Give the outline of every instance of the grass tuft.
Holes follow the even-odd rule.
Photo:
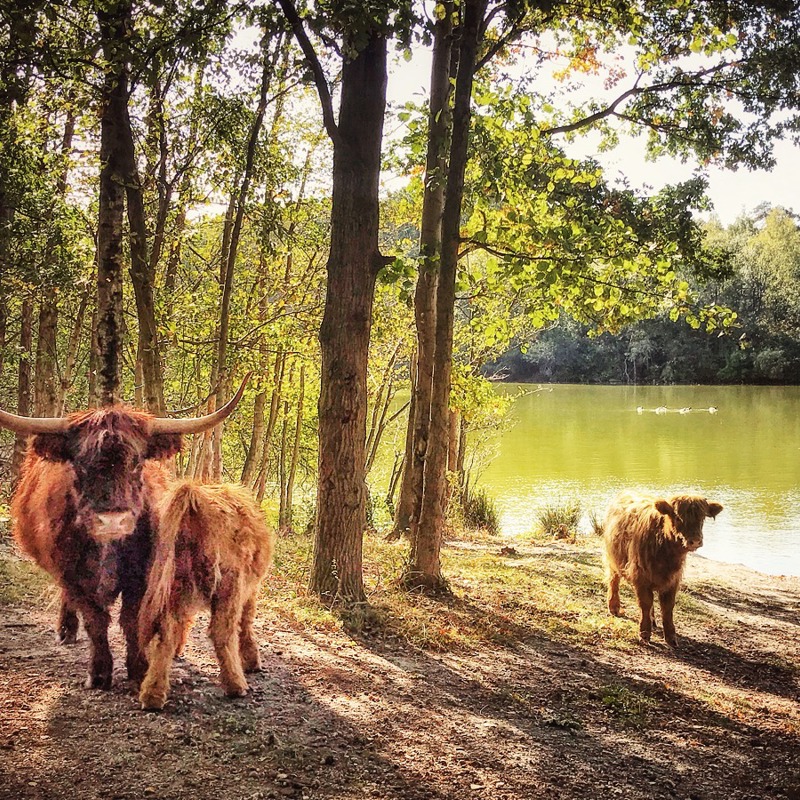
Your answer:
[[[549,505],[540,510],[538,514],[539,532],[543,536],[574,541],[578,533],[578,526],[582,512],[581,502],[577,500],[571,500],[562,503]]]

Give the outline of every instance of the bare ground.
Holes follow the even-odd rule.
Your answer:
[[[119,666],[110,693],[82,689],[88,646],[85,636],[73,647],[59,647],[52,632],[53,609],[29,600],[5,606],[0,617],[0,799],[159,798],[225,800],[268,798],[401,798],[405,800],[556,798],[681,798],[687,800],[800,799],[800,579],[774,578],[694,557],[687,572],[684,605],[676,617],[681,650],[670,652],[655,633],[653,647],[614,648],[603,642],[580,644],[517,625],[513,641],[457,652],[433,653],[415,647],[376,624],[353,634],[310,629],[262,610],[258,620],[265,670],[252,678],[250,696],[236,701],[225,700],[216,683],[216,666],[201,624],[196,625],[185,657],[176,661],[172,697],[161,714],[142,713]],[[454,602],[476,617],[500,612],[471,602],[468,586]],[[570,557],[570,547],[532,548],[522,558]],[[115,627],[113,647],[121,663],[122,643]],[[638,627],[631,618],[624,632],[634,639]]]

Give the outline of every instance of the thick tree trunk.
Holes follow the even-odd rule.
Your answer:
[[[415,320],[417,339],[416,376],[412,383],[413,391],[412,412],[408,421],[411,446],[407,454],[395,524],[395,535],[413,537],[422,504],[425,460],[429,435],[436,323],[436,300],[441,244],[441,223],[444,201],[450,121],[449,104],[452,51],[452,22],[453,2],[446,2],[444,16],[435,23],[433,57],[431,71],[431,96],[428,121],[428,143],[420,238],[421,264],[414,299]]]
[[[33,304],[28,298],[22,301],[21,313],[20,344],[18,375],[17,413],[21,416],[30,416],[31,410],[31,375]],[[19,478],[26,451],[28,436],[18,434],[15,438],[12,460],[12,483],[16,484]]]
[[[125,161],[120,144],[127,134],[120,127],[120,121],[126,118],[128,94],[127,90],[126,39],[131,23],[131,8],[129,1],[99,4],[96,8],[106,65],[101,98],[101,123],[99,207],[98,227],[97,314],[96,360],[97,368],[97,394],[101,405],[120,401],[123,328],[123,274],[124,264],[123,239]]]
[[[384,262],[378,248],[380,158],[385,107],[387,47],[384,37],[373,36],[361,52],[343,66],[339,123],[334,148],[331,245],[327,267],[328,279],[325,309],[320,335],[322,361],[319,409],[319,459],[315,546],[309,589],[328,602],[363,602],[365,598],[362,570],[363,533],[366,523],[365,449],[367,405],[367,366],[376,275]]]
[[[460,237],[460,220],[471,116],[470,105],[481,23],[487,0],[464,0],[454,105],[452,140],[442,223],[442,249],[436,307],[436,336],[430,429],[424,471],[424,490],[419,522],[414,537],[405,582],[409,586],[423,588],[434,592],[446,590],[447,585],[441,573],[440,553],[446,513],[450,383],[451,379],[456,272]]]

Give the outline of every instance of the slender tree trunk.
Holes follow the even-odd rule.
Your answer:
[[[54,290],[44,290],[45,295],[40,302],[35,367],[34,400],[34,415],[41,417],[51,417],[56,415],[58,403],[57,378],[57,334],[58,312]]]
[[[125,164],[120,145],[127,133],[119,128],[127,113],[127,90],[126,37],[131,25],[131,6],[129,0],[96,5],[96,12],[99,22],[106,66],[101,97],[101,123],[99,207],[98,229],[97,312],[96,362],[97,366],[97,393],[101,404],[115,403],[120,399],[123,329],[123,271],[124,267],[123,238]]]
[[[68,341],[65,365],[62,372],[58,394],[56,416],[63,416],[66,409],[66,399],[72,384],[80,346],[86,312],[89,300],[89,289],[87,288],[82,294],[75,320]]]
[[[443,211],[450,123],[449,102],[451,82],[453,2],[446,2],[444,16],[435,23],[433,57],[431,71],[431,96],[428,123],[428,143],[420,238],[421,261],[414,302],[417,343],[416,376],[412,382],[413,398],[408,423],[411,446],[407,454],[395,524],[395,535],[413,536],[422,504],[425,460],[427,450],[430,422],[436,323],[436,300],[441,244],[441,220]]]
[[[266,389],[261,389],[254,399],[253,424],[250,443],[247,453],[240,480],[243,485],[250,485],[253,479],[256,470],[257,458],[264,433],[265,425],[265,413],[267,393]]]
[[[285,495],[286,515],[284,527],[290,531],[293,526],[293,494],[302,438],[302,433],[305,387],[305,364],[301,364],[299,383],[299,394],[297,404],[293,448],[288,472]]]
[[[259,471],[255,486],[257,499],[259,503],[263,500],[269,466],[270,446],[272,437],[277,421],[281,401],[283,380],[286,358],[286,354],[279,351],[276,357],[273,390],[271,398],[269,416],[262,443]]]
[[[21,315],[20,342],[20,357],[18,371],[18,384],[17,413],[21,416],[30,416],[31,410],[31,373],[33,305],[28,298],[22,301]],[[12,483],[16,484],[19,478],[26,451],[28,436],[18,434],[15,438],[12,460]]]
[[[447,478],[446,474],[449,434],[449,405],[452,357],[456,273],[460,236],[460,221],[470,124],[470,105],[475,64],[486,0],[464,0],[454,105],[452,141],[446,188],[446,197],[442,220],[442,249],[436,308],[436,337],[430,430],[425,461],[423,499],[405,579],[407,585],[436,592],[446,590],[447,585],[441,573],[440,553],[446,510]]]
[[[343,65],[338,133],[334,146],[331,245],[327,267],[328,277],[325,309],[320,334],[322,363],[319,410],[319,461],[315,544],[309,589],[328,602],[363,602],[365,598],[362,570],[363,533],[366,523],[365,449],[367,404],[367,367],[375,283],[378,272],[384,262],[378,248],[380,158],[386,97],[387,40],[375,34],[357,56]]]

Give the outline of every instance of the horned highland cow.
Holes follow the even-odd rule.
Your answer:
[[[147,653],[149,666],[139,692],[142,709],[159,710],[165,705],[169,689],[169,673],[174,656],[182,651],[194,613],[204,608],[211,610],[209,632],[220,668],[220,677],[225,693],[231,697],[244,696],[249,688],[244,673],[260,670],[261,662],[252,627],[258,591],[272,560],[273,541],[260,510],[246,489],[229,485],[206,485],[185,481],[174,484],[163,497],[160,506],[160,524],[139,618],[139,638]]]
[[[222,422],[238,405],[247,377],[233,399],[218,410],[202,417],[178,420],[157,418],[119,405],[73,414],[64,418],[25,418],[0,410],[0,426],[31,437],[21,479],[12,502],[15,538],[20,548],[55,579],[63,594],[58,633],[63,642],[75,641],[80,611],[92,647],[86,687],[107,689],[111,686],[113,661],[108,642],[109,608],[121,594],[120,624],[125,635],[127,676],[138,683],[147,668],[138,640],[137,618],[157,526],[156,505],[168,485],[168,471],[158,462],[180,451],[182,434],[203,432]]]
[[[635,590],[641,614],[640,637],[643,642],[650,643],[652,629],[655,625],[654,593],[658,593],[665,639],[672,648],[678,647],[673,617],[674,605],[681,581],[687,553],[697,550],[703,544],[703,525],[706,517],[715,518],[723,509],[720,504],[695,495],[678,495],[668,499],[625,492],[617,497],[608,510],[604,524],[604,534],[608,591],[607,599],[609,612],[616,617],[621,614],[619,587],[621,578],[625,578]]]

